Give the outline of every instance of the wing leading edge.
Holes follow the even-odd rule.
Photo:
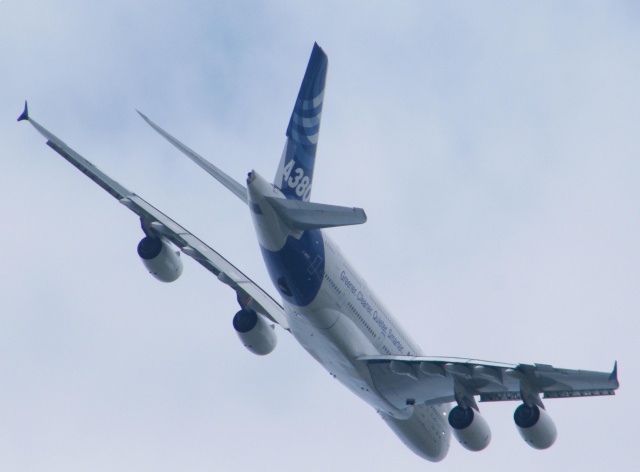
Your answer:
[[[195,163],[216,179],[245,203],[247,203],[247,191],[245,187],[233,179],[221,170],[216,167],[190,148],[171,135],[152,121],[140,111],[136,110],[137,112],[144,120],[148,124],[158,133],[162,136],[185,155]]]
[[[612,372],[602,372],[557,368],[550,365],[538,364],[509,364],[469,359],[437,357],[389,356],[366,356],[358,359],[367,365],[376,388],[395,408],[402,408],[409,404],[433,404],[454,401],[466,396],[467,403],[475,404],[473,397],[479,396],[481,402],[519,400],[529,403],[538,403],[540,393],[545,398],[560,398],[607,395],[615,395],[615,391],[619,386],[617,375],[617,361]]]
[[[288,330],[289,326],[282,306],[266,292],[221,255],[166,215],[107,175],[30,117],[28,113],[27,102],[25,108],[17,121],[27,121],[42,135],[47,139],[46,144],[129,209],[139,216],[144,230],[170,241],[216,276],[222,282],[234,289],[242,305],[266,316]]]

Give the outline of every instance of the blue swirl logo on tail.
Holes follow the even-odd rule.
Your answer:
[[[287,139],[278,170],[273,184],[280,189],[287,198],[300,200],[309,201],[313,180],[313,175],[317,145],[319,134],[328,62],[327,56],[319,46],[315,43],[286,133]]]

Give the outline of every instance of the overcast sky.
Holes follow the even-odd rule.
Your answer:
[[[640,3],[633,1],[440,2],[426,1],[155,1],[4,0],[0,1],[0,210],[3,254],[0,281],[0,468],[13,471],[416,470],[635,470],[638,409],[640,238]],[[172,285],[161,284],[146,273],[134,250],[142,234],[135,216],[52,151],[29,125],[15,122],[28,98],[31,116],[95,164],[210,244],[273,294],[245,205],[153,132],[133,110],[138,109],[240,181],[252,168],[271,180],[283,148],[285,130],[314,40],[324,48],[330,61],[313,196],[315,202],[364,207],[370,220],[363,226],[329,231],[354,265],[426,353],[607,371],[619,359],[621,388],[615,397],[546,401],[560,433],[555,447],[543,453],[529,448],[520,438],[511,418],[517,403],[480,404],[493,432],[493,443],[482,453],[470,453],[453,441],[447,460],[435,466],[408,451],[370,408],[335,381],[282,330],[274,354],[256,358],[239,343],[230,322],[237,308],[233,292],[187,257],[183,277]]]

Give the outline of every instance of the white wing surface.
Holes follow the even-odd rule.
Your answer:
[[[545,398],[560,398],[590,396],[613,395],[619,386],[616,363],[612,372],[601,372],[556,368],[550,365],[538,364],[508,364],[470,359],[437,357],[390,356],[366,356],[358,359],[367,364],[374,384],[379,393],[398,409],[411,404],[432,404],[462,400],[468,404],[475,404],[474,396],[479,396],[481,401],[525,400],[532,403],[538,403],[540,393]]]
[[[29,117],[26,103],[25,110],[18,120],[28,120],[47,140],[46,144],[63,157],[129,209],[139,216],[144,230],[165,238],[181,249],[183,253],[191,257],[211,272],[222,282],[234,289],[240,303],[267,317],[288,330],[289,326],[282,306],[266,292],[221,255],[156,208],[108,176],[90,162],[81,156],[58,138]]]

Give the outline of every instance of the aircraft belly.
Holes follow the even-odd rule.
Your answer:
[[[372,381],[366,364],[354,361],[359,357],[366,355],[375,355],[379,353],[360,330],[359,331],[347,317],[332,309],[322,308],[314,310],[306,306],[304,312],[298,307],[285,306],[290,324],[291,332],[304,349],[334,377],[358,396],[378,410],[385,410],[393,409],[378,393],[372,386]],[[317,327],[317,322],[311,322],[310,318],[336,319],[331,327],[323,329]]]
[[[451,432],[447,420],[447,415],[449,411],[449,405],[423,405],[415,406],[412,417],[407,420],[401,420],[385,414],[381,415],[383,419],[403,443],[417,455],[432,462],[439,462],[445,458],[449,449]]]
[[[381,396],[373,385],[369,369],[355,359],[369,353],[378,353],[377,349],[347,317],[336,310],[325,308],[307,310],[313,307],[306,307],[303,313],[300,308],[285,305],[292,333],[301,345],[333,376],[359,397],[376,409],[387,424],[394,432],[414,453],[432,462],[438,462],[446,456],[449,449],[450,431],[447,421],[448,405],[420,405],[404,410],[396,409]],[[337,317],[336,321],[329,329],[320,329],[308,320],[312,317],[323,317]],[[404,419],[399,419],[405,412],[408,417]]]

